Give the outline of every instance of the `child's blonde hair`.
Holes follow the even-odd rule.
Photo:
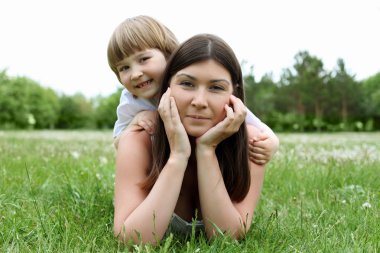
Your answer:
[[[179,44],[173,32],[160,22],[151,17],[143,15],[129,18],[122,22],[114,31],[109,41],[107,53],[109,66],[116,75],[119,80],[119,75],[116,67],[119,62],[130,55],[136,52],[148,49],[158,49],[164,54],[166,59],[168,59],[172,52],[177,48]]]

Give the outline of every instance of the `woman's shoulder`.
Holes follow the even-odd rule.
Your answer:
[[[123,132],[120,137],[119,145],[118,149],[119,149],[128,148],[126,149],[143,148],[150,149],[151,147],[151,137],[146,131],[141,129],[141,127],[133,125],[134,126],[130,126],[124,131]]]

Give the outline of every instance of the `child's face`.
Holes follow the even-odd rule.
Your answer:
[[[179,71],[170,80],[171,94],[175,99],[181,120],[188,134],[194,137],[199,137],[225,118],[226,114],[224,106],[230,103],[230,96],[233,91],[231,77],[228,71],[220,64],[213,60],[205,61],[193,64]]]
[[[160,50],[156,49],[146,49],[148,50],[139,51],[125,58],[117,64],[117,68],[121,82],[126,89],[135,96],[147,99],[153,99],[158,93],[160,89],[160,79],[166,66],[166,60],[164,54]]]

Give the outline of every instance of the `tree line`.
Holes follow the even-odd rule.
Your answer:
[[[335,70],[325,70],[322,60],[306,51],[301,51],[294,56],[295,62],[293,66],[284,70],[279,80],[275,81],[272,74],[267,74],[257,81],[254,76],[253,69],[245,76],[246,104],[254,114],[276,131],[371,131],[380,129],[380,72],[364,80],[356,80],[355,75],[348,73],[344,61],[338,58]],[[10,77],[4,69],[0,74],[0,129],[112,129],[116,118],[116,108],[119,102],[121,88],[108,96],[99,96],[88,99],[80,93],[73,95],[59,94],[52,89],[43,87],[36,82],[26,77]]]
[[[330,71],[324,68],[322,60],[306,51],[302,51],[295,55],[295,62],[293,66],[284,70],[279,81],[275,82],[270,74],[265,75],[257,82],[251,74],[245,77],[247,104],[258,117],[278,131],[371,131],[380,129],[380,72],[364,80],[356,80],[355,75],[348,73],[343,59],[338,59],[335,69]]]
[[[112,128],[116,118],[116,108],[119,102],[121,89],[117,91],[109,96],[99,96],[89,99],[80,93],[72,95],[59,94],[50,88],[46,88],[34,81],[26,77],[9,77],[4,69],[0,74],[0,129],[105,129]]]

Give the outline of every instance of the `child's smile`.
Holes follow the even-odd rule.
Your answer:
[[[148,50],[139,51],[129,56],[124,58],[117,66],[118,71],[121,82],[128,91],[137,97],[148,99],[153,99],[157,94],[160,88],[160,79],[166,66],[166,59],[164,55],[160,50],[156,49],[146,49]]]
[[[135,86],[135,88],[139,89],[142,88],[146,88],[152,84],[152,81],[150,80],[146,81],[140,83]]]

